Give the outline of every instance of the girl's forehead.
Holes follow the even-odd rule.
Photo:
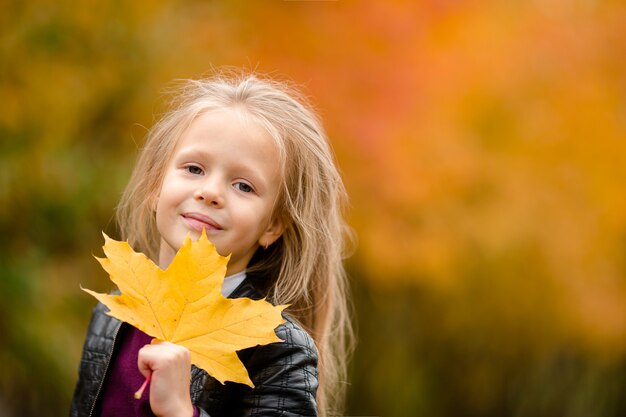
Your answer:
[[[190,137],[190,135],[204,135],[204,138],[208,141],[221,131],[238,130],[254,136],[262,136],[268,138],[273,145],[278,151],[282,160],[286,149],[279,129],[266,119],[257,116],[250,112],[243,106],[237,106],[235,107],[229,107],[210,109],[197,112],[194,116],[187,120],[184,127],[180,132],[176,139],[174,148],[178,148],[180,144]]]
[[[173,159],[182,155],[198,154],[208,156],[222,154],[231,159],[239,158],[242,162],[258,159],[267,160],[279,165],[283,159],[280,143],[261,123],[248,119],[243,119],[238,116],[237,112],[221,110],[199,114],[185,131],[179,137],[172,154]]]

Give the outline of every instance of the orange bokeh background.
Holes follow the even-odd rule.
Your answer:
[[[619,1],[535,0],[526,2],[439,0],[368,2],[345,1],[115,2],[100,0],[80,3],[39,1],[1,4],[0,117],[0,225],[2,229],[0,318],[0,415],[55,415],[67,409],[91,303],[78,286],[106,288],[106,278],[90,255],[100,253],[102,229],[115,236],[112,214],[146,130],[162,109],[161,92],[172,80],[209,74],[212,67],[236,66],[288,79],[302,85],[326,123],[351,199],[349,219],[358,236],[358,245],[348,265],[354,290],[355,317],[360,343],[351,367],[347,415],[517,416],[605,416],[626,413],[620,394],[626,386],[626,115],[626,6]]]

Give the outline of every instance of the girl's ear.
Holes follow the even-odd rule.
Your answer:
[[[266,249],[272,244],[283,234],[284,230],[284,223],[282,219],[276,216],[270,223],[267,228],[264,232],[260,237],[258,243],[261,246]]]

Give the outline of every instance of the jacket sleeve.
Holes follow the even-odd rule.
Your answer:
[[[241,351],[239,355],[248,370],[249,375],[255,386],[252,389],[244,385],[227,382],[225,386],[215,387],[211,377],[205,387],[204,400],[212,398],[213,404],[207,408],[199,404],[200,417],[224,415],[252,417],[271,416],[317,416],[316,395],[318,384],[318,372],[317,368],[318,356],[313,340],[302,328],[290,321],[276,328],[276,335],[284,341]],[[220,390],[217,393],[211,386]]]
[[[108,364],[112,355],[116,336],[122,322],[105,314],[106,307],[99,302],[94,309],[88,329],[83,348],[79,369],[78,379],[71,404],[70,417],[76,417],[89,415],[93,409],[105,376]]]

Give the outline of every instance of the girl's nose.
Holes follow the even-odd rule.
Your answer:
[[[213,180],[214,181],[206,181],[195,191],[194,196],[196,200],[215,207],[222,207],[224,202],[223,199],[223,192],[221,187],[218,182]]]

